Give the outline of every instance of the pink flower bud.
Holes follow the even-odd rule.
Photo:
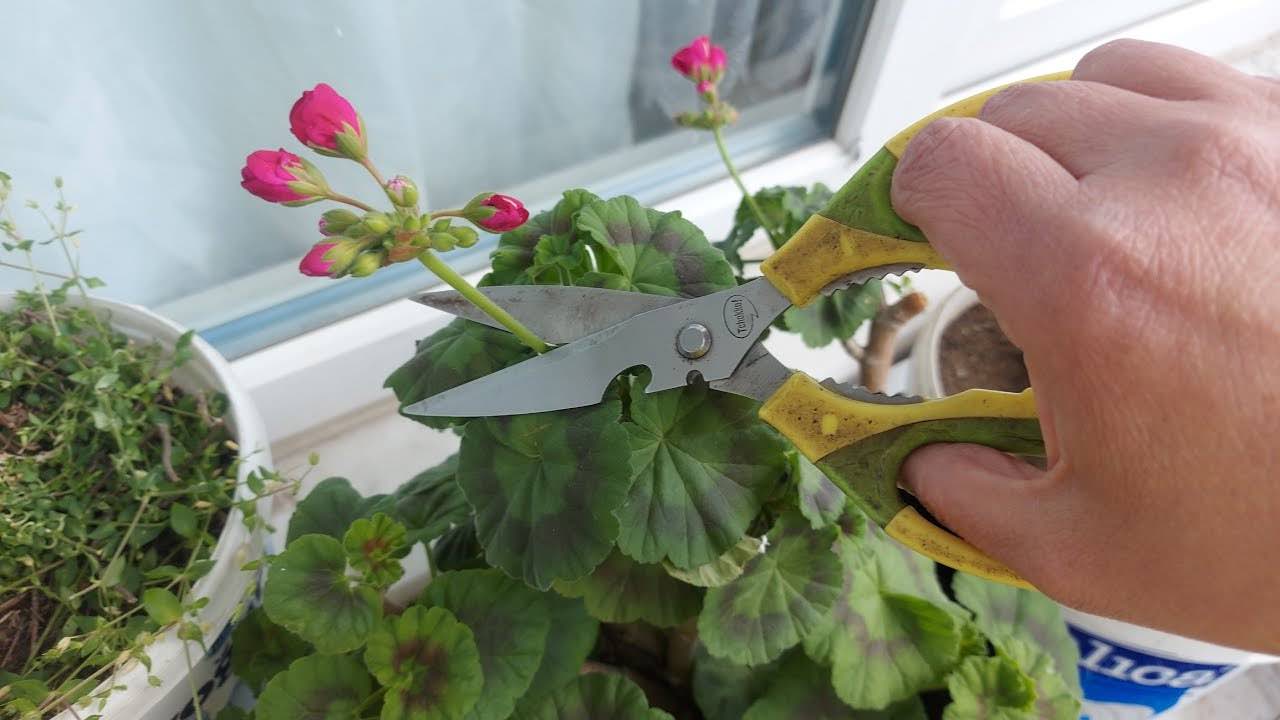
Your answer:
[[[464,210],[465,217],[478,226],[495,233],[507,232],[523,225],[529,219],[529,212],[518,199],[506,195],[494,193],[477,201],[473,199]]]
[[[270,202],[298,205],[320,200],[327,188],[323,179],[315,168],[297,156],[283,149],[255,151],[248,156],[241,171],[242,179],[241,185],[252,194]]]
[[[315,244],[311,250],[304,256],[299,265],[300,272],[305,275],[315,277],[328,277],[335,261],[324,258],[328,251],[338,244],[326,241]]]
[[[314,89],[304,92],[292,108],[289,115],[291,131],[302,143],[322,154],[359,160],[363,159],[368,150],[362,121],[352,105],[329,85],[320,82]]]
[[[672,67],[683,76],[698,84],[698,93],[705,93],[713,89],[715,84],[722,78],[727,66],[727,59],[723,48],[711,43],[709,37],[704,35],[696,38],[687,46],[680,49],[671,58]]]

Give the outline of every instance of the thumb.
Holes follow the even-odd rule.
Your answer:
[[[1044,574],[1041,570],[1045,560],[1045,531],[1046,505],[1044,471],[1010,455],[985,446],[970,444],[935,444],[922,447],[911,454],[903,465],[900,478],[904,487],[919,499],[930,512],[953,532],[994,558],[1003,562],[1038,587]]]

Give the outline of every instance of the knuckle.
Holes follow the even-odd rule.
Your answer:
[[[1107,42],[1087,52],[1076,65],[1073,75],[1074,79],[1099,79],[1108,76],[1112,71],[1122,72],[1129,63],[1134,62],[1136,58],[1150,53],[1153,43],[1127,38],[1121,38]]]
[[[1174,152],[1177,165],[1183,172],[1185,181],[1195,189],[1204,189],[1223,183],[1261,194],[1274,184],[1274,170],[1262,137],[1256,130],[1245,124],[1216,118],[1207,120],[1195,119],[1188,122],[1177,132]]]
[[[900,201],[908,205],[930,194],[961,158],[967,145],[972,139],[972,130],[964,120],[953,118],[940,118],[921,129],[908,145],[897,165],[892,186],[895,204]]]

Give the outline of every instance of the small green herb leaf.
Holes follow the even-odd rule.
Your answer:
[[[360,709],[373,691],[372,679],[356,659],[343,655],[332,656],[312,655],[293,661],[286,671],[274,677],[265,687],[256,705],[255,714],[258,720],[357,720],[361,718]]]
[[[701,590],[672,578],[661,565],[638,563],[615,550],[591,575],[578,580],[556,582],[556,590],[570,597],[581,597],[591,615],[605,622],[624,623],[640,620],[658,627],[672,627],[697,614],[701,603]]]
[[[268,681],[279,673],[287,669],[292,662],[313,652],[311,646],[296,636],[270,621],[261,607],[252,610],[237,624],[232,634],[231,655],[231,670],[256,693],[260,693]]]
[[[771,661],[799,642],[820,623],[835,602],[841,586],[841,562],[831,548],[838,534],[834,526],[814,531],[797,512],[782,515],[766,536],[768,543],[766,550],[748,562],[742,575],[727,585],[709,590],[698,623],[699,635],[711,654],[739,663],[756,664]]]
[[[496,569],[444,572],[427,586],[421,601],[426,606],[445,608],[472,631],[479,654],[483,678],[483,688],[478,700],[467,716],[473,720],[500,720],[510,715],[518,698],[526,692],[539,668],[546,645],[550,624],[547,606],[538,593]]]
[[[632,422],[626,424],[632,449],[631,466],[636,477],[627,499],[617,513],[622,528],[617,546],[637,561],[650,563],[668,559],[677,568],[688,569],[713,562],[740,540],[785,471],[784,440],[757,418],[758,403],[743,397],[712,391],[701,385],[649,394],[642,392],[648,381],[643,375],[632,382],[630,411]]]
[[[195,537],[197,533],[197,517],[194,511],[186,505],[179,503],[175,503],[169,507],[170,518],[170,527],[180,536],[190,539]]]
[[[382,603],[379,594],[371,587],[355,582],[347,574],[347,558],[342,543],[325,535],[306,535],[290,543],[273,562],[267,578],[263,607],[271,620],[311,643],[322,653],[344,653],[358,648],[381,619]]]
[[[149,617],[160,626],[166,626],[180,620],[183,614],[181,603],[177,596],[165,588],[149,588],[143,593],[142,600],[143,606]]]
[[[644,694],[639,687],[622,675],[610,673],[595,673],[580,676],[574,681],[558,689],[539,703],[514,715],[513,720],[647,720],[671,719],[669,715],[658,710],[650,709]]]
[[[472,631],[444,608],[413,606],[399,616],[385,619],[380,627],[370,634],[364,657],[367,668],[382,685],[388,687],[381,716],[385,720],[462,720],[475,704],[484,684],[479,655]]]
[[[619,421],[621,404],[615,397],[589,407],[559,412],[479,419],[469,424],[461,446],[457,479],[475,512],[476,531],[489,563],[545,591],[555,579],[575,579],[588,573],[606,557],[619,530],[614,511],[622,502],[631,483],[626,434]]]
[[[1036,695],[1033,682],[1013,661],[1003,657],[969,657],[946,679],[953,701],[944,709],[943,720],[1035,720],[1034,705]]]
[[[415,355],[387,377],[384,385],[395,393],[401,408],[529,358],[533,354],[513,334],[463,319],[455,319],[439,331],[417,343]],[[406,416],[429,427],[443,429],[464,422],[453,418]]]
[[[733,287],[735,283],[732,269],[722,254],[709,245],[701,230],[675,212],[664,213],[641,206],[634,198],[624,196],[605,201],[592,202],[581,209],[577,219],[577,229],[591,238],[594,245],[609,262],[601,262],[601,272],[621,276],[624,289],[653,294],[687,297],[697,297]],[[594,284],[588,275],[582,284]]]

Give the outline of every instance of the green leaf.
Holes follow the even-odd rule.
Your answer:
[[[479,698],[467,717],[476,720],[501,720],[511,713],[518,698],[526,692],[539,668],[546,646],[550,624],[548,607],[539,594],[496,569],[455,571],[442,574],[428,585],[422,597],[423,605],[446,608],[472,631],[479,652],[483,678],[483,688]]]
[[[583,206],[599,200],[594,194],[582,189],[572,189],[564,192],[561,200],[550,210],[537,214],[522,226],[501,236],[498,245],[491,257],[492,272],[486,284],[497,285],[529,284],[533,281],[528,272],[534,263],[538,245],[544,236],[568,234],[573,228],[574,217]]]
[[[341,541],[352,522],[384,509],[389,503],[386,495],[378,495],[366,498],[353,488],[347,478],[331,477],[319,482],[302,500],[289,520],[287,543],[291,543],[298,538],[310,534],[322,534]]]
[[[1003,657],[969,657],[946,680],[953,701],[944,709],[943,720],[1035,720],[1034,708],[1035,696],[1034,683],[1010,660]]]
[[[100,580],[100,586],[109,588],[119,584],[123,575],[126,566],[124,555],[116,555],[108,564],[104,570]]]
[[[1079,694],[1080,690],[1078,674],[1075,670],[1079,659],[1078,647],[1068,632],[1057,604],[1040,593],[1006,586],[963,573],[957,573],[951,583],[958,602],[974,612],[975,621],[984,633],[994,639],[1007,636],[1023,639],[1048,654],[1073,692]]]
[[[701,590],[671,578],[661,565],[639,564],[616,550],[590,575],[575,581],[561,581],[554,584],[558,592],[571,597],[582,597],[587,610],[593,616],[605,622],[624,623],[640,620],[658,627],[673,627],[698,614],[701,601]]]
[[[843,702],[835,693],[830,682],[830,669],[816,664],[800,652],[792,652],[785,657],[763,696],[752,704],[741,720],[927,720],[923,706],[916,697],[891,706],[885,710],[855,710]]]
[[[253,720],[254,716],[253,711],[240,708],[229,705],[220,710],[216,716],[216,720]]]
[[[372,518],[361,518],[354,521],[344,535],[343,543],[348,563],[356,570],[364,574],[364,581],[377,588],[386,588],[400,578],[404,572],[400,559],[408,554],[411,545],[407,542],[405,528],[384,513],[375,513]]]
[[[267,682],[277,674],[286,670],[292,662],[313,652],[311,646],[296,636],[270,621],[260,607],[252,610],[237,624],[232,634],[231,655],[231,667],[233,672],[252,689],[255,694],[260,694]]]
[[[444,608],[412,606],[399,616],[385,619],[380,627],[370,634],[364,656],[366,667],[382,685],[388,687],[381,716],[383,720],[462,720],[475,704],[484,685],[479,654],[472,631]]]
[[[809,306],[789,308],[783,315],[783,323],[788,331],[800,334],[804,343],[810,347],[822,347],[835,340],[845,340],[851,337],[863,323],[871,319],[883,304],[883,293],[881,280],[873,279],[861,284],[838,291],[829,296],[819,296]]]
[[[489,567],[483,556],[484,550],[477,539],[473,522],[467,522],[444,533],[430,548],[434,566],[439,572],[468,569],[483,569]]]
[[[170,527],[179,535],[185,538],[192,539],[197,535],[197,518],[195,512],[187,506],[181,503],[174,503],[168,508],[169,514]]]
[[[535,246],[532,266],[527,272],[533,282],[543,284],[571,284],[591,270],[591,261],[584,243],[576,240],[567,234],[544,235]]]
[[[688,584],[703,588],[719,587],[732,581],[741,575],[747,562],[761,552],[761,540],[750,536],[745,536],[736,544],[712,562],[687,570],[678,568],[668,562],[664,562],[664,567],[670,576]]]
[[[843,535],[837,544],[844,577],[840,598],[831,614],[805,642],[805,651],[812,659],[833,664],[832,682],[839,697],[855,708],[884,709],[925,689],[937,687],[960,658],[964,624],[963,609],[951,605],[937,583],[932,563],[914,554],[878,533],[869,531],[858,537]]]
[[[408,529],[407,541],[410,545],[420,542],[428,543],[445,533],[451,526],[463,523],[470,515],[471,511],[456,481],[458,458],[456,453],[437,466],[420,473],[396,490],[392,495],[393,503],[389,512]]]
[[[267,578],[263,606],[270,620],[313,644],[321,654],[344,653],[358,648],[381,619],[382,613],[381,597],[373,588],[353,581],[347,574],[347,560],[343,545],[334,539],[323,535],[306,535],[292,542],[273,561]]]
[[[753,664],[768,662],[799,642],[819,624],[835,602],[841,586],[841,562],[831,548],[838,534],[834,527],[813,531],[798,513],[791,512],[782,516],[766,536],[768,543],[766,550],[751,560],[740,577],[727,585],[709,590],[698,623],[700,637],[711,654],[740,663]]]
[[[765,692],[777,670],[777,663],[750,666],[733,663],[710,655],[704,646],[699,645],[695,655],[692,682],[693,695],[698,706],[707,720],[741,720],[748,708]]]
[[[643,207],[633,198],[624,196],[605,201],[592,202],[581,209],[577,219],[577,229],[591,238],[595,246],[610,262],[601,261],[601,271],[623,277],[624,289],[668,296],[697,297],[735,286],[733,271],[721,253],[710,245],[701,231],[677,212],[664,213]],[[588,275],[583,284],[591,284]]]
[[[393,390],[401,409],[426,398],[517,363],[532,356],[533,352],[511,333],[463,319],[455,319],[439,331],[417,343],[415,355],[388,376],[383,386]],[[442,429],[465,422],[455,418],[406,416],[431,428]]]
[[[517,707],[517,713],[527,709],[553,691],[574,679],[581,671],[582,666],[595,646],[599,630],[599,622],[589,615],[581,601],[562,597],[554,593],[542,593],[541,598],[547,607],[550,630],[541,663],[527,693],[520,700]]]
[[[181,603],[177,596],[166,588],[152,587],[144,591],[142,597],[142,603],[146,612],[151,619],[161,626],[166,626],[180,620],[183,614]]]
[[[557,412],[479,419],[469,424],[461,444],[458,481],[475,512],[476,531],[489,563],[543,591],[556,579],[575,579],[588,573],[606,557],[619,530],[615,514],[631,483],[625,431],[619,421],[621,402],[614,397],[594,406]]]
[[[359,709],[373,691],[372,679],[358,661],[349,656],[312,655],[298,659],[289,665],[288,669],[268,682],[257,702],[255,713],[258,720],[360,720]]]
[[[812,529],[818,529],[836,522],[844,512],[846,497],[843,492],[828,479],[814,464],[798,452],[791,456],[793,476],[796,480],[799,510],[810,522]]]
[[[1067,674],[1059,672],[1052,657],[1034,644],[1019,637],[1004,636],[992,639],[1000,655],[1012,661],[1033,681],[1036,697],[1033,713],[1038,720],[1075,720],[1079,717],[1081,706],[1078,675],[1073,666],[1069,666]],[[1066,678],[1068,674],[1076,684],[1071,686]]]
[[[756,205],[762,212],[766,223],[779,241],[785,243],[814,213],[823,208],[832,196],[831,190],[819,182],[811,188],[796,186],[783,187],[778,186],[761,189],[752,195]],[[726,239],[715,245],[724,252],[728,261],[740,272],[743,266],[739,251],[743,245],[747,243],[761,226],[752,206],[743,198],[734,215],[734,224]]]
[[[634,559],[647,563],[669,559],[674,566],[685,570],[713,562],[740,540],[785,471],[784,440],[757,417],[758,403],[743,397],[709,390],[704,384],[649,394],[642,392],[648,377],[642,376],[632,381],[630,410],[631,422],[626,424],[630,438],[632,470],[636,476],[625,504],[616,512],[622,527],[617,546]]]
[[[657,720],[662,717],[670,720],[670,716],[660,711],[650,709],[646,697],[639,687],[623,675],[611,673],[595,673],[580,676],[574,681],[558,689],[539,703],[516,714],[512,720]]]

